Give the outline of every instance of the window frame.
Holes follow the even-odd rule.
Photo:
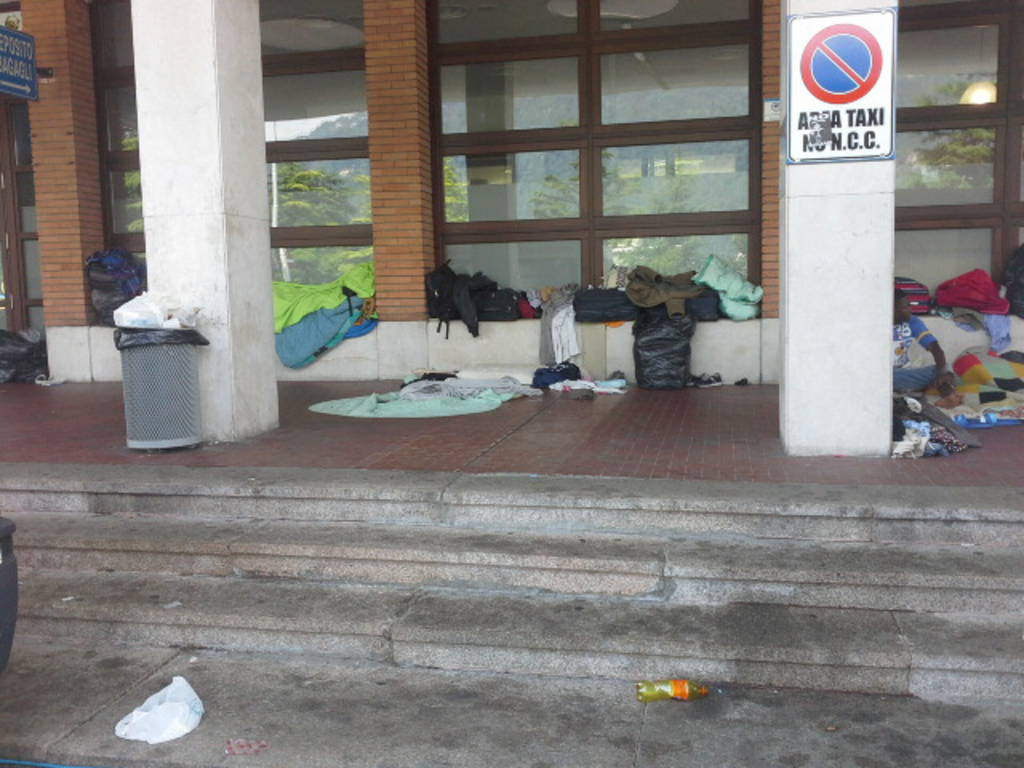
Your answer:
[[[140,170],[139,151],[111,150],[107,116],[107,94],[112,88],[135,88],[133,67],[103,68],[99,66],[99,35],[93,35],[97,121],[103,204],[103,223],[106,241],[112,247],[121,247],[137,253],[145,251],[145,233],[114,233],[110,172]],[[341,71],[365,71],[365,52],[362,47],[323,51],[265,55],[261,57],[262,77],[310,74]],[[356,137],[266,142],[265,163],[313,160],[369,159],[369,137]],[[357,247],[373,247],[372,223],[325,227],[270,227],[270,248]],[[130,14],[130,0],[102,0],[94,6],[93,24],[98,24],[98,5],[122,4],[128,6],[125,12]]]
[[[997,60],[997,101],[983,105],[951,105],[932,107],[901,107],[896,112],[896,132],[942,130],[976,127],[994,128],[996,136],[993,166],[993,202],[982,204],[911,206],[895,206],[895,231],[934,229],[990,228],[992,232],[990,272],[998,281],[1009,256],[1020,243],[1016,233],[1017,222],[1024,222],[1024,195],[1020,194],[1021,175],[1022,151],[1021,132],[1024,128],[1024,97],[1021,92],[1024,82],[1024,8],[1012,0],[984,0],[980,2],[962,2],[901,8],[899,16],[899,33],[991,24],[998,27],[999,41]]]
[[[622,30],[601,30],[596,0],[579,0],[576,34],[440,44],[439,0],[427,0],[430,43],[436,258],[443,261],[446,246],[472,243],[564,239],[581,241],[582,284],[599,284],[603,274],[603,240],[643,236],[676,236],[743,233],[748,236],[748,280],[761,282],[761,101],[762,3],[750,0],[747,20]],[[748,107],[746,116],[615,124],[601,124],[601,57],[606,54],[700,48],[744,44],[748,51]],[[605,147],[734,140],[749,141],[748,208],[742,211],[605,216],[599,214],[602,201],[601,150]],[[441,123],[441,69],[450,65],[571,57],[577,58],[579,127],[443,134]],[[571,149],[580,151],[580,218],[489,222],[446,222],[443,163],[445,156],[545,150]]]

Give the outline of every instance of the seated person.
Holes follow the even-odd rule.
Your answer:
[[[954,394],[953,374],[948,370],[945,355],[937,340],[922,320],[911,313],[908,295],[896,288],[895,293],[893,337],[894,348],[893,367],[893,389],[899,392],[913,392],[922,391],[934,387],[944,397]],[[909,367],[909,350],[915,340],[932,354],[935,362],[933,366],[913,368]]]

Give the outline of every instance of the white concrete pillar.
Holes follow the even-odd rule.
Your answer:
[[[132,0],[136,88],[149,287],[152,292],[180,298],[184,306],[201,307],[199,329],[211,343],[200,351],[203,439],[235,441],[277,427],[278,411],[274,358],[268,203],[266,197],[265,156],[258,0]]]
[[[894,161],[858,161],[784,166],[782,205],[781,356],[780,425],[784,449],[791,455],[887,456],[891,442],[891,337],[894,264]],[[784,15],[863,11],[865,4],[856,0],[786,0]],[[783,45],[783,68],[788,68],[787,46]]]

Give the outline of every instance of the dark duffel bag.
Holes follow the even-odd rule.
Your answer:
[[[637,307],[630,300],[624,291],[616,289],[591,288],[579,291],[575,294],[574,301],[575,319],[579,322],[614,322],[634,320],[637,315]]]
[[[494,290],[483,291],[474,295],[479,321],[508,321],[520,319],[519,300],[519,293],[512,289],[498,289]]]
[[[718,292],[711,288],[705,287],[703,292],[699,296],[685,300],[686,314],[697,321],[714,321],[720,319],[719,304],[720,299]]]

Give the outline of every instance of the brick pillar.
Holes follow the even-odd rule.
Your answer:
[[[774,318],[779,317],[780,283],[779,258],[779,235],[780,207],[779,181],[782,133],[780,122],[762,122],[761,185],[761,283],[764,289],[762,311],[763,317]],[[781,98],[781,15],[780,0],[764,0],[762,10],[762,86],[764,98]]]
[[[382,320],[409,321],[426,319],[424,276],[434,266],[434,232],[431,164],[431,135],[429,113],[429,85],[426,4],[420,0],[367,0],[364,4],[366,65],[373,224],[378,306]]]
[[[54,69],[53,82],[39,83],[39,101],[30,103],[29,113],[31,124],[45,319],[47,327],[88,325],[91,309],[83,267],[85,257],[103,246],[103,226],[95,96],[88,5],[80,0],[33,0],[22,5],[25,31],[37,38],[37,66]]]

